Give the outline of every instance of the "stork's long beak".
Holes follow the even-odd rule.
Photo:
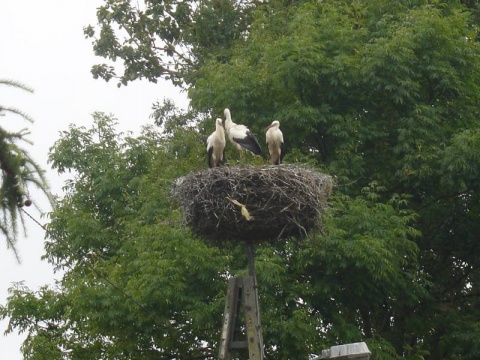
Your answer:
[[[264,131],[268,131],[267,130],[272,127],[272,124],[271,124],[265,128]]]

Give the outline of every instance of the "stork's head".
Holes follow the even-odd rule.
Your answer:
[[[273,121],[270,125],[265,128],[265,130],[267,130],[271,128],[279,128],[280,126],[280,122],[278,120],[274,120],[276,121]]]
[[[224,125],[223,120],[221,118],[217,118],[216,120],[216,124],[223,127]]]
[[[224,111],[224,115],[226,119],[231,119],[231,114],[229,109],[227,108],[225,108]]]

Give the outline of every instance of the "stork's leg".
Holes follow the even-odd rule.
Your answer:
[[[237,163],[238,164],[242,164],[244,160],[244,153],[243,155],[244,151],[243,148],[239,148],[241,149],[238,149],[239,153],[239,159],[238,157],[236,161]]]

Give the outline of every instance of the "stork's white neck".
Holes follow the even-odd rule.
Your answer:
[[[216,131],[221,134],[225,133],[224,132],[224,129],[221,123],[217,122],[216,123]]]
[[[225,126],[227,129],[236,124],[232,122],[231,115],[229,108],[228,110],[228,108],[224,110],[225,122]]]

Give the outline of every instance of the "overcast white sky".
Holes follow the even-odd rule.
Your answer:
[[[168,83],[154,84],[140,81],[118,89],[115,82],[106,83],[102,80],[94,80],[90,73],[91,66],[103,60],[94,56],[90,39],[84,39],[83,26],[96,24],[96,9],[102,4],[103,0],[0,0],[0,78],[18,81],[31,87],[36,91],[32,94],[10,87],[0,85],[0,105],[16,107],[29,114],[35,121],[33,125],[13,116],[0,117],[0,126],[10,129],[21,129],[27,126],[31,131],[29,138],[35,144],[27,147],[34,158],[47,172],[47,177],[54,193],[60,194],[63,181],[47,164],[48,150],[58,138],[59,131],[68,130],[68,125],[72,123],[89,127],[93,121],[91,115],[95,110],[114,114],[118,120],[122,131],[138,131],[141,126],[153,122],[149,118],[152,103],[166,97],[174,100],[178,106],[187,107],[187,96]],[[44,231],[37,225],[27,218],[27,237],[19,239],[17,246],[22,262],[18,264],[13,253],[6,248],[4,239],[0,238],[0,303],[5,305],[8,289],[13,282],[23,281],[31,290],[53,282],[56,277],[49,264],[40,260],[43,253]],[[23,359],[19,349],[24,335],[3,335],[7,325],[4,320],[0,325],[0,358],[10,360]],[[44,199],[33,197],[44,212],[49,210]],[[45,222],[32,207],[27,209],[35,218]]]

